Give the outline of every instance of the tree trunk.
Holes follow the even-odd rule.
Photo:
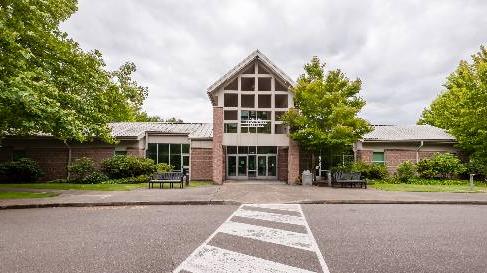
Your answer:
[[[68,149],[68,160],[66,168],[67,172],[67,176],[66,178],[68,182],[70,179],[70,173],[69,166],[71,165],[72,159],[72,150],[70,146],[65,139],[64,143],[65,145]]]

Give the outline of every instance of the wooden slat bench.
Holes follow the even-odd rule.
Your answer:
[[[362,174],[358,173],[336,172],[332,174],[332,187],[336,185],[340,185],[341,187],[346,186],[355,187],[360,186],[360,188],[364,187],[366,190],[367,186],[367,180],[365,179],[361,179],[361,175]]]
[[[180,172],[166,172],[164,173],[157,173],[153,174],[151,179],[149,182],[149,188],[153,188],[154,184],[159,184],[159,188],[164,188],[164,184],[169,184],[170,188],[174,188],[174,184],[180,183],[180,188],[184,188],[184,183],[183,183],[185,175],[184,173]]]

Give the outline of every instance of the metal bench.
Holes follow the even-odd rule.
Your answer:
[[[366,190],[367,186],[367,180],[365,179],[361,179],[361,175],[362,174],[358,173],[336,172],[332,174],[332,187],[336,185],[340,185],[342,187],[346,186],[355,187],[360,186],[360,188],[364,187]]]
[[[154,188],[154,184],[159,184],[159,188],[164,188],[164,184],[169,184],[170,188],[174,188],[174,184],[180,183],[180,188],[184,187],[183,181],[184,183],[185,174],[181,172],[166,172],[164,173],[157,173],[153,174],[150,181],[149,182],[149,188]]]

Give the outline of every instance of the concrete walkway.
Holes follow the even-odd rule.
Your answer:
[[[211,186],[194,188],[178,189],[140,189],[129,191],[84,191],[40,190],[45,192],[50,191],[60,192],[60,196],[48,198],[0,200],[0,208],[8,208],[13,206],[22,207],[39,206],[71,206],[94,205],[128,205],[140,203],[145,204],[204,204],[233,203],[237,204],[244,203],[454,203],[477,204],[487,204],[487,194],[481,193],[455,193],[433,192],[393,192],[370,189],[330,188],[326,187],[294,186],[276,182],[258,183],[234,182],[236,183],[227,183],[221,186]]]

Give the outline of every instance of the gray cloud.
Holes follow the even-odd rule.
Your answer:
[[[361,94],[368,102],[361,114],[373,123],[398,124],[414,124],[421,112],[441,90],[446,76],[453,71],[460,60],[468,58],[487,42],[487,1],[480,1],[317,1],[249,1],[216,1],[105,0],[101,1],[80,0],[79,11],[62,26],[85,50],[100,49],[109,67],[114,69],[126,61],[134,61],[138,68],[136,78],[141,84],[149,87],[150,93],[144,107],[147,112],[165,117],[177,116],[187,121],[211,121],[211,107],[205,91],[208,86],[254,50],[258,48],[294,79],[301,73],[303,65],[314,55],[323,59],[330,69],[340,68],[351,78],[361,78],[364,84]]]

